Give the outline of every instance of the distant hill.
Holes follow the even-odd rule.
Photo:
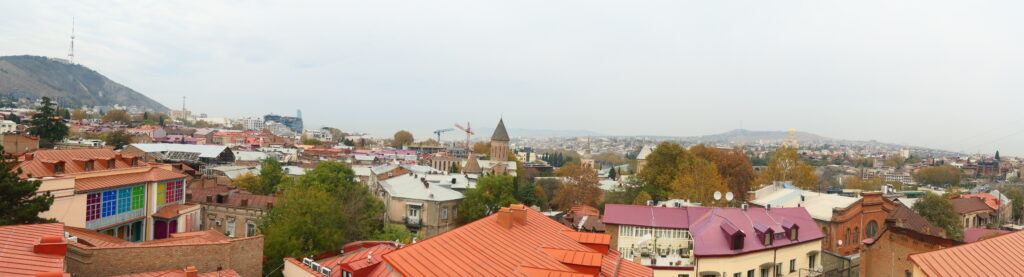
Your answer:
[[[789,131],[758,131],[742,129],[737,129],[723,133],[686,138],[684,139],[700,142],[707,142],[705,143],[715,142],[752,143],[763,141],[767,142],[774,141],[781,141],[789,137]],[[835,139],[823,137],[815,134],[796,131],[794,135],[798,141],[805,142],[814,142],[835,141]]]
[[[61,60],[37,56],[2,56],[0,60],[0,95],[9,96],[16,98],[39,98],[45,96],[56,100],[64,106],[78,107],[83,106],[108,106],[116,104],[126,106],[136,106],[158,112],[168,112],[168,108],[142,94],[111,80],[97,72],[84,66],[67,63]]]
[[[509,128],[507,131],[510,137],[531,137],[535,138],[544,137],[598,137],[605,136],[607,135],[587,130],[559,130],[537,129],[527,129]],[[474,128],[475,136],[489,140],[494,131],[494,128],[482,128],[478,129]]]

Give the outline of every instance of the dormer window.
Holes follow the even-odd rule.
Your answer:
[[[107,169],[113,169],[116,165],[116,161],[113,159],[111,159],[107,161]]]
[[[65,170],[65,166],[63,162],[59,162],[54,164],[54,173],[57,174],[63,174]]]
[[[90,171],[94,170],[94,161],[90,161],[92,160],[85,162],[85,169],[86,171]]]

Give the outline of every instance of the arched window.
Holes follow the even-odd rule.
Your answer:
[[[874,238],[877,234],[878,229],[878,225],[876,221],[872,220],[866,225],[865,236],[867,238]]]

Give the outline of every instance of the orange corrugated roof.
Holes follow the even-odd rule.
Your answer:
[[[603,254],[591,251],[578,251],[558,249],[548,248],[540,248],[546,253],[550,255],[554,258],[563,263],[576,265],[597,267],[601,266]]]
[[[0,276],[33,276],[37,273],[46,272],[64,272],[65,261],[64,256],[34,253],[34,246],[43,236],[58,236],[63,237],[64,227],[63,223],[50,223],[48,224],[14,225],[6,226],[0,226]]]
[[[115,159],[115,165],[114,169],[131,168],[130,160],[132,159],[132,155],[121,154],[110,149],[67,149],[65,150],[39,150],[23,155],[18,166],[23,171],[21,177],[25,178],[30,175],[37,178],[53,176],[61,176],[72,175],[85,172],[92,172],[104,170],[109,170],[105,161],[111,159]],[[65,162],[64,174],[55,174],[53,163],[61,161]],[[96,160],[93,171],[85,171],[85,160]],[[144,166],[147,164],[139,160],[139,166]]]
[[[184,270],[179,269],[177,270],[170,270],[153,272],[149,272],[132,274],[120,275],[115,277],[177,277],[186,276]],[[224,270],[204,273],[199,273],[197,277],[241,277],[238,273],[231,269]]]
[[[581,243],[593,244],[610,245],[611,234],[600,233],[580,232],[568,230],[562,232],[566,235]]]
[[[447,232],[405,247],[383,256],[384,260],[396,271],[404,276],[525,276],[521,268],[533,268],[553,271],[576,272],[551,254],[545,252],[544,248],[597,254],[599,256],[606,253],[598,253],[562,232],[572,230],[532,209],[525,209],[526,217],[525,223],[513,223],[512,228],[506,228],[498,224],[498,214],[494,214]],[[619,267],[616,263],[623,265],[635,263],[621,259],[617,251],[612,250],[603,257],[602,271],[614,272]],[[652,276],[649,268],[638,265],[640,269],[628,266],[632,271],[618,270],[618,276]],[[591,260],[586,260],[589,256],[583,255],[580,259],[581,263],[593,264]]]
[[[187,175],[160,168],[153,167],[146,171],[141,172],[102,176],[82,178],[75,179],[75,191],[88,191],[141,183],[162,181],[188,177]]]
[[[529,267],[522,267],[518,270],[524,275],[528,277],[593,277],[591,275],[576,272],[566,271],[560,271],[545,269]]]
[[[1019,258],[1024,256],[1024,232],[1014,232],[984,240],[944,249],[910,255],[910,259],[929,277],[954,277],[993,276],[1024,276],[1024,259]]]

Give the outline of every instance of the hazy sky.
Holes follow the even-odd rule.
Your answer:
[[[834,138],[867,139],[972,152],[1024,154],[1024,26],[1023,1],[526,1],[286,1],[134,1],[114,2],[0,1],[0,55],[66,56],[72,17],[76,18],[76,61],[175,109],[186,95],[189,108],[215,117],[291,113],[301,108],[308,127],[328,126],[386,136],[400,129],[412,130],[419,139],[433,136],[429,131],[468,121],[491,128],[503,115],[509,128],[552,129],[584,129],[612,135],[702,135],[742,128],[761,130],[796,129]]]

